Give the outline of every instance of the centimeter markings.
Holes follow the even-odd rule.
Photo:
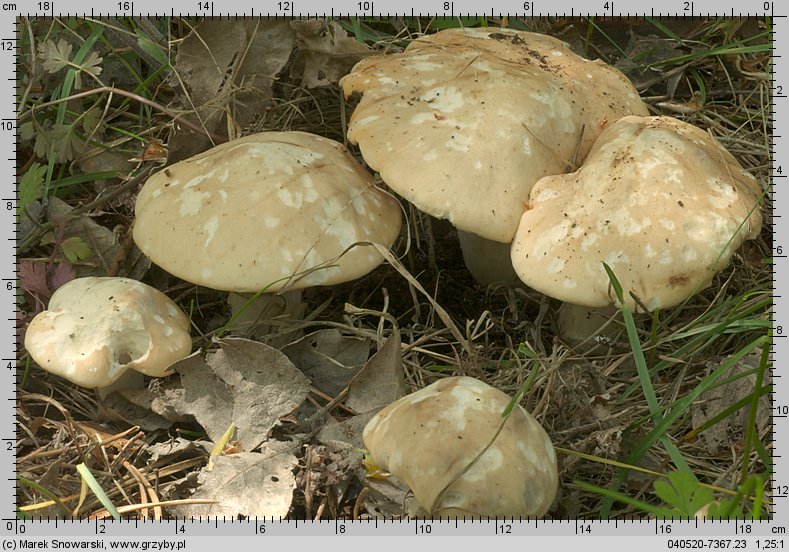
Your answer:
[[[0,3],[0,12],[29,16],[70,16],[95,18],[100,17],[213,17],[228,18],[251,17],[348,17],[352,16],[379,17],[399,16],[407,17],[471,17],[489,14],[486,9],[482,11],[476,0],[428,0],[425,12],[412,8],[408,11],[389,10],[390,0],[379,0],[377,5],[374,0],[335,0],[327,12],[320,2],[308,0],[268,0],[270,4],[266,12],[250,7],[248,12],[239,10],[215,11],[215,2],[199,0],[174,1],[180,5],[161,12],[161,4],[148,0],[124,0],[109,2],[99,8],[91,7],[89,13],[79,0],[47,0],[34,2],[24,10],[16,3]],[[709,16],[732,17],[785,17],[774,15],[774,0],[752,0],[749,6],[753,12],[736,8],[706,10],[698,6],[702,3],[688,0],[674,0],[677,10],[663,12],[651,6],[647,9],[628,10],[626,6],[644,3],[638,0],[627,1],[596,0],[580,9],[568,5],[569,11],[540,11],[540,2],[512,0],[506,4],[506,10],[490,9],[489,16],[531,17],[636,17],[640,16],[661,17],[704,17]],[[566,5],[578,0],[567,0]],[[550,2],[554,9],[557,2]],[[300,9],[305,5],[306,11]]]
[[[610,16],[758,16],[768,19],[773,37],[773,65],[771,69],[771,122],[774,128],[771,142],[771,181],[767,192],[773,211],[773,343],[771,351],[773,442],[771,453],[775,465],[771,497],[774,502],[775,519],[773,521],[611,520],[611,521],[470,519],[468,522],[449,520],[370,520],[307,522],[287,519],[200,519],[154,521],[70,520],[23,521],[16,516],[16,442],[22,437],[21,429],[14,424],[16,396],[13,389],[25,366],[16,366],[19,352],[15,336],[18,331],[16,302],[20,299],[16,276],[18,271],[16,244],[19,213],[17,211],[19,175],[17,173],[16,147],[19,133],[16,128],[20,75],[17,72],[19,25],[15,25],[15,16],[55,16],[95,17],[107,16],[156,17],[181,15],[228,17],[340,17],[340,16],[387,16],[388,1],[342,2],[347,8],[332,7],[330,12],[297,11],[297,0],[271,2],[271,12],[214,12],[214,2],[188,0],[168,13],[147,11],[146,1],[109,2],[104,8],[114,11],[102,13],[93,8],[87,13],[83,3],[60,0],[34,2],[27,14],[14,3],[0,3],[1,97],[12,101],[9,112],[0,111],[0,141],[6,175],[18,175],[12,189],[5,188],[0,197],[7,215],[0,220],[0,255],[10,261],[2,272],[3,293],[0,293],[0,317],[4,325],[0,334],[0,360],[6,374],[5,399],[0,414],[8,422],[0,429],[0,496],[8,498],[0,505],[0,534],[15,535],[102,536],[136,535],[171,536],[213,535],[220,529],[235,535],[292,535],[307,530],[310,534],[631,535],[694,536],[707,533],[716,537],[783,537],[789,524],[789,472],[783,467],[789,453],[789,391],[785,390],[780,373],[775,373],[774,362],[789,357],[789,341],[782,325],[788,244],[782,243],[781,237],[786,235],[781,208],[784,193],[780,185],[789,174],[789,165],[782,166],[787,148],[778,126],[789,114],[786,105],[789,82],[782,80],[786,73],[785,61],[779,52],[789,51],[789,33],[784,28],[787,16],[774,14],[774,2],[757,1],[749,6],[754,12],[733,9],[706,13],[699,9],[698,2],[681,1],[679,11],[662,13],[653,9],[632,12],[615,11],[614,2],[599,0],[597,8],[602,11],[578,10],[573,7],[560,13],[537,13],[534,2],[514,2],[512,17],[552,16],[552,17]],[[411,16],[464,16],[482,15],[472,7],[463,13],[459,1],[434,2],[436,10],[426,14],[411,9],[392,15]],[[298,0],[298,4],[315,8],[309,0]],[[503,15],[491,7],[490,16]],[[759,548],[770,548],[771,539]],[[617,10],[627,3],[617,1]],[[71,14],[61,8],[73,8]]]
[[[33,536],[82,537],[86,536],[115,537],[146,535],[152,537],[190,537],[215,536],[220,530],[238,536],[284,536],[308,533],[312,536],[351,535],[410,535],[421,536],[478,535],[549,536],[604,536],[613,534],[646,537],[690,537],[702,535],[711,539],[753,538],[785,538],[787,527],[767,521],[736,520],[721,522],[690,520],[558,520],[473,518],[457,519],[391,519],[302,521],[279,518],[257,518],[245,519],[205,517],[201,518],[158,520],[76,520],[26,521],[15,519],[2,519],[4,535]]]
[[[789,474],[786,469],[789,446],[788,420],[789,414],[789,392],[786,388],[789,383],[775,368],[777,362],[789,358],[789,343],[786,339],[784,315],[787,298],[783,292],[788,277],[786,244],[782,238],[786,233],[787,220],[781,215],[785,201],[785,179],[787,175],[783,166],[787,149],[782,133],[783,129],[782,123],[788,119],[787,94],[789,82],[785,81],[787,59],[780,54],[786,51],[789,44],[789,33],[785,32],[786,20],[773,17],[771,33],[773,56],[770,78],[770,121],[772,125],[772,135],[770,141],[770,180],[767,192],[772,207],[773,227],[773,261],[772,265],[773,279],[773,308],[771,314],[773,329],[773,340],[770,353],[770,374],[774,391],[770,393],[772,412],[773,445],[771,452],[774,469],[771,485],[775,512],[781,514],[782,519],[787,519],[786,512],[789,507]]]
[[[786,431],[789,408],[785,386],[789,384],[774,368],[779,359],[789,358],[789,348],[782,325],[782,313],[786,312],[782,290],[785,286],[787,275],[785,250],[781,238],[785,233],[780,209],[783,205],[783,187],[776,186],[784,177],[782,162],[786,149],[780,135],[779,122],[785,120],[786,108],[786,98],[784,77],[786,60],[780,55],[786,48],[789,37],[785,29],[785,19],[770,17],[773,61],[770,70],[770,123],[773,129],[769,144],[770,152],[769,186],[766,191],[773,217],[772,265],[773,287],[773,307],[771,313],[771,320],[773,327],[773,339],[770,352],[770,374],[773,391],[769,394],[773,414],[772,423],[773,445],[770,450],[773,466],[773,474],[771,480],[773,506],[776,518],[784,522],[787,518],[787,500],[789,489],[785,483],[789,482],[786,467],[787,461],[782,459],[786,454],[788,436]],[[775,28],[780,24],[780,30]]]
[[[3,172],[10,185],[0,187],[3,217],[0,221],[0,259],[6,261],[0,273],[0,320],[0,362],[6,391],[0,395],[0,415],[12,423],[0,425],[0,485],[8,502],[0,511],[5,512],[7,507],[16,505],[16,445],[18,441],[17,427],[14,421],[16,417],[16,379],[18,371],[17,361],[18,355],[16,335],[18,330],[17,317],[17,277],[18,268],[16,250],[18,223],[17,209],[19,186],[15,178],[18,172],[16,153],[17,149],[17,134],[18,66],[17,29],[13,19],[3,18],[0,22],[0,53],[3,57],[0,81],[0,104],[8,107],[1,109],[2,119],[0,123],[0,158],[5,168]]]

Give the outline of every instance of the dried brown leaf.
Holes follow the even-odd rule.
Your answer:
[[[200,354],[193,355],[171,366],[180,374],[183,389],[162,393],[154,390],[153,394],[159,402],[154,407],[160,414],[168,408],[178,413],[192,415],[205,430],[212,441],[217,442],[223,435],[231,423],[235,423],[243,450],[251,451],[267,439],[269,431],[277,424],[280,418],[290,413],[301,404],[309,392],[309,381],[280,351],[261,343],[239,338],[229,338],[218,341],[220,348],[203,359]]]
[[[342,76],[346,75],[358,61],[372,54],[369,48],[348,35],[339,23],[324,19],[291,21],[290,26],[296,33],[299,55],[291,73],[300,77],[302,86],[309,88],[336,84]]]
[[[244,518],[285,517],[290,508],[296,484],[293,472],[297,462],[291,450],[293,445],[275,442],[265,445],[261,453],[245,452],[237,454],[221,456],[215,459],[213,469],[209,470],[205,468],[200,471],[197,480],[198,488],[189,498],[193,499],[214,500],[216,504],[190,504],[171,507],[169,512],[175,516],[188,518],[202,516],[212,516],[234,519]]]
[[[26,260],[19,263],[19,280],[23,290],[34,295],[47,298],[52,295],[47,279],[47,267],[46,263],[27,261]]]
[[[63,285],[76,278],[76,272],[73,266],[67,263],[57,262],[51,270],[50,282],[52,293]]]
[[[345,401],[346,406],[358,412],[368,412],[385,406],[406,395],[404,382],[401,352],[401,341],[399,331],[395,330],[376,354],[372,356],[361,371],[355,375],[349,385],[348,395]]]
[[[318,433],[318,440],[323,443],[330,444],[343,443],[357,449],[363,449],[364,447],[362,436],[364,428],[371,418],[377,413],[378,409],[360,414],[339,422],[333,420],[328,422]]]
[[[208,19],[201,22],[179,45],[175,66],[176,77],[171,84],[181,92],[180,102],[185,109],[192,111],[187,117],[210,132],[224,137],[235,138],[235,131],[228,134],[228,128],[240,129],[248,126],[261,117],[271,104],[271,86],[288,61],[295,44],[293,33],[285,21]],[[208,138],[184,128],[176,128],[176,132],[168,143],[168,162],[172,163],[192,156],[214,145]]]
[[[748,374],[744,372],[755,370],[759,363],[761,352],[757,351],[745,357],[727,372],[722,379],[736,378],[703,394],[691,407],[691,418],[694,430],[712,418],[718,415],[731,405],[753,394],[756,377],[754,373]],[[716,454],[722,449],[743,438],[748,424],[749,408],[744,408],[708,428],[699,435],[709,453]],[[759,399],[756,420],[757,429],[763,430],[770,420],[770,408],[769,397],[763,396]],[[718,368],[719,362],[709,362],[707,371],[710,372]]]
[[[58,262],[53,265],[45,262],[34,262],[25,260],[19,263],[19,280],[23,291],[33,297],[28,297],[30,305],[38,312],[37,307],[43,307],[54,292],[62,285],[76,277],[76,273],[71,265],[67,263]]]
[[[313,385],[325,393],[333,397],[337,396],[349,383],[353,377],[367,362],[372,344],[370,340],[352,336],[345,336],[335,329],[327,329],[314,332],[282,348],[282,352],[311,380]]]

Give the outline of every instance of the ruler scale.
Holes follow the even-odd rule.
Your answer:
[[[0,3],[0,66],[2,70],[0,124],[4,169],[8,179],[17,174],[16,148],[17,82],[17,16],[138,17],[260,17],[437,16],[509,15],[513,17],[554,16],[705,17],[709,16],[769,18],[773,30],[772,123],[770,198],[773,206],[773,280],[774,284],[772,365],[773,447],[774,476],[772,480],[774,519],[761,521],[743,520],[718,521],[680,520],[514,520],[510,519],[436,520],[354,520],[310,521],[274,519],[176,519],[164,521],[120,520],[24,520],[15,515],[16,477],[15,448],[19,437],[15,423],[15,378],[25,367],[17,367],[16,304],[19,299],[16,258],[18,179],[3,187],[2,203],[6,213],[0,220],[3,292],[0,296],[1,321],[5,326],[0,335],[0,355],[5,376],[0,421],[2,488],[0,495],[0,530],[5,551],[23,548],[129,548],[175,550],[213,550],[223,546],[241,547],[266,546],[266,538],[282,545],[344,546],[342,536],[373,538],[391,536],[442,537],[441,546],[465,546],[462,537],[528,537],[527,546],[588,546],[629,551],[635,546],[650,550],[683,549],[789,549],[789,430],[789,381],[782,377],[780,365],[789,355],[786,285],[788,244],[783,239],[789,230],[783,212],[786,179],[789,174],[784,128],[788,117],[789,78],[784,52],[789,52],[788,8],[775,1],[729,2],[675,1],[654,6],[641,1],[519,1],[483,5],[467,0],[431,0],[412,6],[388,0],[337,0],[329,6],[313,0],[267,1],[262,3],[173,1],[166,5],[148,0],[90,3],[66,0]],[[339,538],[304,542],[292,540],[311,536]],[[387,545],[391,541],[365,540],[365,546]]]
[[[18,170],[16,158],[17,144],[17,134],[16,121],[18,92],[17,85],[17,41],[15,20],[16,14],[4,14],[0,26],[0,40],[2,59],[2,78],[0,82],[0,101],[2,116],[2,132],[0,138],[3,152],[2,157],[4,172],[12,182],[3,188],[2,197],[4,212],[0,226],[0,257],[4,259],[1,278],[3,291],[0,301],[0,320],[3,326],[0,353],[2,359],[4,388],[9,391],[0,403],[1,414],[5,420],[14,420],[16,415],[16,396],[10,390],[16,387],[18,370],[16,337],[17,331],[16,302],[22,300],[17,285],[16,243],[18,218],[15,214],[19,187],[16,177]],[[3,495],[8,497],[9,503],[2,508],[3,518],[13,517],[16,488],[16,459],[17,429],[13,424],[5,423],[0,430],[2,442],[2,458],[0,462],[2,473]]]

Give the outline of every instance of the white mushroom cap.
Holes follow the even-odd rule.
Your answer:
[[[573,173],[542,178],[532,190],[528,210],[524,213],[512,249],[512,264],[525,284],[562,301],[597,308],[617,302],[602,263],[608,263],[621,284],[630,308],[636,307],[628,292],[633,291],[649,310],[674,306],[710,283],[714,273],[728,264],[731,256],[744,240],[758,236],[762,221],[758,205],[762,188],[715,139],[696,127],[669,117],[639,117],[631,116],[610,125],[598,139],[581,168]]]
[[[472,377],[451,377],[440,380],[389,405],[368,421],[363,433],[364,443],[377,464],[405,482],[410,487],[418,504],[429,515],[438,517],[471,515],[539,517],[545,514],[553,501],[558,488],[558,474],[555,452],[550,439],[538,422],[520,406],[516,406],[505,420],[501,415],[511,400],[506,394]]]
[[[601,62],[586,60],[573,53],[565,43],[545,35],[511,30],[483,28],[446,30],[414,40],[402,54],[371,57],[360,62],[340,83],[346,96],[358,91],[364,94],[351,118],[348,133],[349,141],[358,143],[365,160],[391,188],[425,212],[453,223],[458,229],[501,243],[511,243],[531,187],[542,176],[565,172],[577,153],[581,160],[604,126],[628,114],[648,115],[648,110],[629,81],[617,70]]]
[[[185,280],[215,289],[240,292],[276,291],[283,287],[291,276],[331,264],[290,283],[292,289],[348,281],[364,275],[382,262],[382,256],[371,246],[357,246],[340,256],[354,242],[375,242],[388,247],[395,241],[401,227],[401,210],[396,200],[375,187],[371,177],[338,142],[303,132],[268,132],[248,136],[213,148],[199,155],[168,167],[149,178],[137,199],[134,239],[144,254],[167,271]]]
[[[106,277],[86,277],[73,280],[58,288],[52,296],[47,310],[40,313],[29,324],[25,337],[25,347],[33,359],[44,369],[81,386],[89,388],[108,387],[130,368],[153,377],[169,375],[169,366],[190,354],[192,341],[189,335],[190,320],[168,297],[156,289],[133,279]]]

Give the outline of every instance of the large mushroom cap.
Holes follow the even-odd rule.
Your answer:
[[[357,246],[344,253],[355,242],[373,242],[390,246],[399,234],[402,214],[396,200],[375,187],[371,177],[338,142],[303,132],[268,132],[248,136],[213,148],[199,155],[168,167],[149,178],[137,199],[134,239],[144,254],[167,271],[185,280],[215,289],[240,292],[276,291],[288,284],[291,289],[348,281],[364,275],[382,262],[382,256],[371,246]],[[292,282],[288,278],[312,271]]]
[[[366,161],[390,187],[426,213],[451,221],[457,228],[496,242],[511,243],[532,185],[542,176],[565,172],[578,153],[581,160],[605,125],[629,114],[648,115],[647,109],[628,80],[617,70],[600,62],[586,60],[573,53],[565,43],[544,35],[510,29],[449,29],[414,40],[402,54],[371,57],[359,62],[340,83],[346,95],[361,91],[362,97],[350,121],[348,139],[358,144]]]
[[[554,499],[558,486],[558,476],[555,452],[550,439],[538,422],[520,406],[516,406],[506,419],[501,416],[511,400],[506,394],[478,380],[468,377],[451,377],[440,380],[389,405],[370,420],[364,430],[363,439],[375,462],[408,484],[420,506],[431,516],[457,516],[470,515],[539,517],[545,514]]]
[[[89,388],[110,386],[127,370],[133,369],[150,376],[161,377],[170,373],[169,366],[188,355],[191,351],[190,322],[184,313],[165,295],[154,288],[132,279],[103,277],[87,277],[73,280],[58,288],[52,296],[47,310],[40,313],[29,324],[25,337],[25,347],[35,361],[44,369],[81,386]]]
[[[621,284],[630,308],[636,308],[628,292],[633,291],[648,309],[674,306],[710,283],[715,272],[724,267],[744,240],[754,238],[761,228],[760,186],[716,140],[698,128],[669,117],[632,117],[627,117],[609,126],[597,141],[580,169],[574,173],[545,177],[535,185],[512,247],[512,263],[523,282],[543,293],[566,302],[597,308],[617,302],[602,263],[609,264]]]

